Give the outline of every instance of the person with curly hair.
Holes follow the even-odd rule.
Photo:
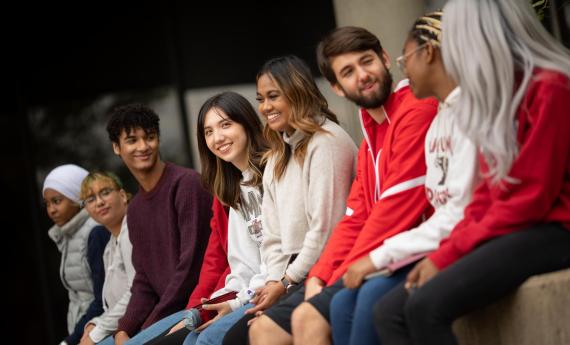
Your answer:
[[[118,331],[115,335],[116,344],[122,344],[141,330],[166,317],[184,308],[191,292],[197,284],[203,257],[210,233],[209,221],[211,217],[212,196],[201,186],[199,174],[193,170],[162,161],[159,152],[159,118],[153,110],[141,104],[130,104],[112,109],[107,129],[115,154],[119,156],[139,183],[139,191],[130,202],[127,213],[127,221],[130,239],[133,246],[132,261],[136,271],[131,290],[132,294],[124,316],[119,320]]]

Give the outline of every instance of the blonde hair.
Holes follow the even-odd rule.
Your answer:
[[[414,23],[409,35],[419,43],[424,43],[429,42],[435,46],[439,48],[441,47],[441,23],[443,12],[439,11],[435,11],[426,14],[417,19]]]
[[[109,183],[114,189],[119,190],[124,190],[122,183],[118,177],[118,176],[111,172],[105,172],[95,171],[89,173],[83,180],[81,184],[80,199],[83,200],[89,196],[91,185],[96,181],[100,181]],[[132,195],[125,191],[127,196],[127,200],[130,201]]]

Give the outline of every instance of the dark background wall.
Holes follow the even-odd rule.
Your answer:
[[[38,182],[38,171],[71,162],[95,169],[93,157],[108,149],[108,143],[96,142],[88,136],[89,121],[101,120],[100,116],[90,118],[89,114],[73,117],[103,94],[121,94],[115,102],[144,101],[144,96],[161,86],[175,89],[181,118],[187,118],[183,95],[188,88],[253,82],[258,69],[266,59],[283,54],[295,54],[305,59],[315,71],[314,48],[319,38],[335,26],[332,2],[325,0],[314,1],[260,2],[200,2],[199,7],[195,1],[131,2],[95,2],[70,4],[38,3],[22,9],[8,32],[10,44],[4,54],[10,58],[3,68],[5,101],[0,112],[1,140],[3,152],[0,182],[5,199],[3,203],[6,267],[4,281],[10,332],[9,339],[20,344],[56,344],[65,336],[67,297],[59,279],[59,254],[47,236],[47,230],[51,225],[41,204],[41,186]],[[51,137],[40,139],[30,123],[30,109],[46,109],[47,117],[41,127],[49,127]],[[96,148],[89,152],[89,159],[76,150],[73,143],[63,150],[59,136],[72,127],[77,146],[88,145]],[[178,164],[190,165],[188,158]]]

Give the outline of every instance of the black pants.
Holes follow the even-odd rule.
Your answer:
[[[531,276],[558,270],[570,267],[570,232],[558,224],[551,224],[538,225],[491,240],[439,273],[422,287],[409,295],[402,283],[382,298],[375,306],[375,324],[382,343],[386,345],[415,344],[431,344],[435,345],[458,344],[451,327],[453,320],[474,310],[490,304],[510,293]]]
[[[250,320],[254,318],[254,315],[248,314],[242,317],[239,321],[230,328],[224,337],[222,344],[225,345],[245,345],[249,344],[249,340],[248,333],[249,329],[247,324]],[[302,291],[304,297],[304,285],[305,281],[304,280],[297,285],[289,289],[289,290],[285,295],[281,296],[276,305],[269,308],[270,309],[272,308],[293,296],[297,295],[298,292]]]

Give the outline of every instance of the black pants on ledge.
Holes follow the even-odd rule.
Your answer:
[[[557,224],[550,223],[537,225],[525,230],[498,237],[482,245],[472,252],[440,272],[435,277],[410,295],[401,283],[379,301],[375,306],[375,325],[383,345],[425,344],[430,345],[458,344],[451,327],[454,320],[472,311],[490,304],[509,294],[531,276],[558,270],[570,267],[570,231]]]

